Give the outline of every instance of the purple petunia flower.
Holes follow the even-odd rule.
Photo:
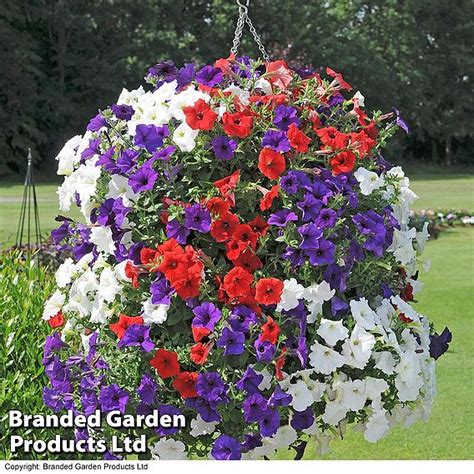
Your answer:
[[[304,264],[305,260],[304,250],[300,249],[295,249],[288,246],[287,247],[284,253],[282,254],[282,258],[286,259],[286,260],[290,261],[291,265],[293,268],[298,267]]]
[[[270,216],[268,220],[268,224],[273,225],[279,227],[286,227],[289,222],[295,221],[299,220],[297,216],[294,212],[286,209],[274,213]]]
[[[52,336],[47,336],[44,347],[44,353],[43,364],[45,364],[44,360],[45,361],[51,356],[53,352],[58,351],[69,346],[60,338],[60,333],[56,332],[51,335]]]
[[[396,107],[393,107],[392,110],[396,115],[396,122],[395,120],[396,125],[403,129],[408,135],[410,133],[409,128],[407,124],[403,118],[401,117],[400,112]]]
[[[141,147],[146,149],[148,152],[152,153],[156,151],[160,147],[163,145],[163,139],[169,135],[169,129],[167,125],[164,125],[160,127],[151,124],[149,125],[141,124],[136,126],[136,134],[134,140],[134,144]]]
[[[166,227],[166,234],[168,238],[174,238],[180,245],[185,245],[189,236],[191,232],[187,227],[176,219],[172,219],[167,222]]]
[[[138,394],[142,402],[148,405],[153,405],[155,401],[155,397],[158,389],[158,386],[154,379],[148,374],[144,374],[141,379],[140,384],[137,390],[137,394]]]
[[[282,390],[282,388],[278,385],[277,384],[273,393],[268,401],[268,405],[271,407],[282,406],[288,406],[289,404],[292,400],[292,395],[288,394]]]
[[[132,106],[124,104],[113,104],[111,107],[112,111],[116,117],[120,120],[123,120],[128,121],[131,119],[135,112]]]
[[[227,399],[226,394],[227,389],[223,381],[220,376],[218,372],[209,372],[205,373],[202,373],[198,375],[195,388],[198,394],[203,398],[211,402],[222,403]]]
[[[434,335],[430,335],[430,344],[429,348],[430,356],[436,360],[442,355],[449,349],[449,344],[452,340],[452,333],[446,326],[442,333],[439,336],[436,332]]]
[[[196,81],[199,83],[209,87],[214,87],[220,83],[223,79],[223,75],[221,69],[209,65],[205,65],[196,75]]]
[[[297,110],[291,106],[280,105],[275,108],[275,116],[273,122],[275,126],[281,130],[287,131],[290,125],[294,124],[299,127],[300,123],[300,119],[297,116]]]
[[[162,149],[155,151],[150,160],[152,163],[156,160],[163,161],[169,161],[172,154],[176,151],[176,147],[170,145]]]
[[[228,321],[232,329],[235,331],[247,333],[251,324],[257,324],[257,317],[256,313],[246,306],[242,305],[237,305],[232,308],[232,312],[228,318]]]
[[[300,181],[297,172],[292,170],[285,175],[280,179],[280,185],[285,193],[292,195],[297,193],[300,187]]]
[[[290,422],[291,426],[297,431],[301,431],[310,427],[313,425],[315,419],[313,410],[311,408],[307,408],[307,409],[301,412],[297,411],[294,411],[293,415]]]
[[[243,353],[244,349],[245,336],[242,332],[233,331],[228,328],[224,328],[220,337],[217,341],[217,347],[224,348],[224,355],[239,355]]]
[[[118,348],[137,346],[144,352],[149,352],[154,349],[154,344],[150,338],[150,327],[139,324],[133,324],[127,328],[126,332],[118,344]]]
[[[102,410],[106,412],[117,410],[124,414],[126,409],[127,404],[129,399],[129,395],[126,391],[122,389],[116,384],[112,384],[101,389],[99,399]]]
[[[178,89],[181,89],[185,87],[190,84],[193,80],[195,76],[195,72],[194,65],[193,63],[187,63],[181,68],[179,70],[176,77],[177,82],[178,86]]]
[[[122,172],[120,173],[126,174],[130,173],[133,168],[137,166],[136,160],[139,154],[137,151],[129,149],[125,149],[116,160],[116,167]]]
[[[302,201],[297,202],[297,206],[302,212],[302,219],[304,222],[313,221],[317,218],[322,207],[322,202],[315,197],[309,193],[305,193],[304,197]]]
[[[107,120],[103,117],[101,113],[100,113],[90,120],[87,126],[87,130],[90,131],[97,131],[101,129],[103,127],[108,127]]]
[[[241,447],[239,442],[234,438],[228,435],[222,434],[215,440],[211,453],[212,457],[217,460],[241,460]]]
[[[258,362],[263,362],[270,363],[273,359],[276,352],[276,346],[268,341],[261,341],[257,339],[254,344],[256,351],[256,357]]]
[[[221,417],[217,410],[218,403],[211,402],[201,397],[197,397],[195,398],[188,398],[186,401],[186,405],[191,408],[197,411],[205,422],[217,422],[221,421]]]
[[[205,302],[200,305],[194,308],[193,312],[195,316],[192,321],[192,325],[198,327],[204,327],[212,331],[213,331],[216,324],[220,319],[222,315],[221,311],[212,303],[208,302]]]
[[[346,302],[335,296],[331,299],[331,311],[333,315],[333,316],[338,317],[342,315],[344,313],[349,309],[349,305]]]
[[[178,71],[177,68],[173,62],[168,60],[169,61],[163,61],[149,68],[148,75],[157,77],[162,79],[166,82],[172,82],[176,77]]]
[[[322,230],[314,223],[310,223],[299,227],[298,232],[302,238],[302,241],[299,246],[302,250],[313,249],[318,248],[318,241],[322,238],[323,234]]]
[[[285,132],[281,130],[275,130],[269,129],[271,130],[267,130],[262,140],[262,147],[266,147],[274,150],[278,152],[288,152],[291,148],[288,138]]]
[[[151,299],[152,304],[164,304],[169,305],[171,301],[171,297],[174,292],[173,286],[172,288],[167,279],[161,276],[151,283],[150,287]]]
[[[158,175],[151,166],[146,166],[144,165],[138,169],[135,173],[130,176],[128,182],[134,192],[138,193],[153,189],[153,187],[157,179]]]
[[[309,258],[311,265],[320,265],[333,263],[334,259],[335,251],[336,250],[335,245],[330,241],[323,238],[318,240],[317,247],[315,248],[306,249],[305,252]]]
[[[217,158],[221,160],[230,160],[234,157],[234,153],[237,147],[237,143],[233,140],[223,135],[219,135],[212,140],[211,143],[214,153]]]
[[[181,415],[181,412],[179,408],[173,405],[167,404],[163,404],[159,406],[159,411],[160,417],[164,415],[168,415],[171,417]],[[161,436],[171,436],[177,433],[180,429],[180,427],[171,426],[166,428],[161,426],[155,429],[156,433],[157,433]]]
[[[270,437],[274,435],[277,431],[280,426],[280,417],[278,409],[269,407],[263,414],[259,422],[259,426],[261,435],[266,437]]]
[[[256,373],[252,367],[248,367],[244,373],[242,377],[236,384],[237,389],[242,390],[240,391],[245,391],[249,394],[258,393],[259,391],[258,387],[263,380],[263,375]]]
[[[211,224],[211,215],[209,211],[206,207],[199,204],[195,204],[185,209],[185,226],[189,229],[195,230],[202,233],[206,233],[209,232]]]
[[[248,423],[256,422],[261,420],[263,418],[263,414],[267,408],[267,401],[260,393],[255,393],[250,395],[244,400],[242,404],[242,408],[244,416],[244,420]]]
[[[315,221],[315,223],[318,227],[323,228],[331,228],[335,226],[337,219],[337,214],[334,210],[325,208],[323,209],[322,209],[317,218]]]

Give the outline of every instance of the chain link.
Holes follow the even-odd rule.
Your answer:
[[[248,8],[250,0],[247,0],[246,5],[244,5],[238,0],[237,1],[239,8],[239,15],[236,27],[233,41],[233,45],[231,49],[232,54],[236,55],[239,47],[242,33],[246,22],[255,42],[257,45],[261,53],[264,60],[269,61],[270,59],[261,41],[260,37],[255,28],[248,14]]]

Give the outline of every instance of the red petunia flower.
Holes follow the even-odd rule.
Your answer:
[[[311,141],[311,139],[301,131],[297,127],[295,124],[290,124],[288,131],[288,135],[289,141],[292,147],[301,153],[306,153],[308,150],[308,146]]]
[[[339,131],[333,127],[326,127],[316,130],[316,132],[321,141],[322,144],[334,150],[343,149],[348,145],[349,140],[350,136]]]
[[[261,150],[259,155],[258,168],[262,173],[265,176],[269,179],[273,180],[279,178],[285,170],[286,166],[285,159],[283,155],[269,148],[265,148]]]
[[[248,223],[254,232],[258,234],[260,236],[265,236],[266,234],[267,229],[270,225],[259,215],[257,215],[252,221],[248,222]]]
[[[186,300],[186,299],[198,297],[200,293],[200,285],[201,281],[198,275],[188,274],[183,278],[174,282],[173,286],[175,289],[178,296]]]
[[[197,130],[201,130],[208,131],[212,129],[217,118],[218,114],[211,109],[211,108],[203,99],[199,99],[193,106],[188,106],[183,108],[183,111],[186,118],[186,122],[192,129]]]
[[[204,365],[207,360],[210,350],[209,344],[204,344],[200,342],[192,346],[190,353],[190,358],[195,364],[200,365]]]
[[[244,296],[250,293],[251,289],[251,285],[253,281],[252,275],[241,267],[235,267],[228,272],[224,278],[223,282],[223,286],[226,292],[230,298],[236,298],[240,296]]]
[[[109,327],[116,335],[121,340],[126,331],[131,325],[138,324],[142,325],[144,321],[141,316],[134,316],[130,317],[123,314],[119,314],[119,319],[117,323],[110,324]]]
[[[198,375],[197,373],[193,372],[181,372],[172,383],[173,388],[178,391],[183,399],[194,398],[198,396],[198,394],[195,387]]]
[[[330,76],[334,78],[334,79],[342,90],[352,91],[352,86],[344,80],[342,74],[338,73],[331,69],[331,68],[327,67],[326,69],[326,73]]]
[[[208,328],[195,326],[192,326],[192,332],[194,341],[197,342],[201,341],[203,338],[208,336],[211,332]]]
[[[274,199],[277,198],[280,190],[280,185],[276,185],[271,188],[271,190],[267,191],[266,192],[260,202],[259,206],[261,211],[264,211],[270,209],[272,205]]]
[[[252,249],[247,248],[240,253],[240,254],[236,259],[232,260],[235,266],[238,266],[243,268],[250,273],[252,273],[259,269],[263,267],[263,263],[256,255]]]
[[[231,113],[225,112],[222,117],[223,127],[225,132],[229,137],[233,137],[246,138],[251,132],[253,125],[253,117],[249,114],[241,112]]]
[[[255,297],[257,302],[264,305],[268,305],[277,304],[280,302],[283,291],[284,286],[282,281],[276,278],[263,278],[258,281],[256,285],[256,293]]]
[[[212,215],[217,216],[221,216],[227,212],[229,211],[230,207],[229,203],[223,199],[218,197],[214,197],[206,201],[205,204],[207,208],[211,213]]]
[[[150,365],[155,368],[160,376],[164,379],[176,376],[180,371],[180,366],[177,354],[174,352],[159,348],[156,352],[154,356],[150,361]]]
[[[215,67],[221,69],[222,73],[228,75],[232,75],[233,73],[232,69],[231,68],[231,64],[235,59],[235,54],[231,54],[228,58],[221,58],[215,61],[214,66]]]
[[[233,234],[233,238],[238,241],[243,242],[255,249],[257,245],[258,236],[252,229],[249,224],[239,224],[236,228]]]
[[[363,130],[357,133],[350,133],[351,141],[351,148],[358,152],[359,156],[363,158],[369,155],[371,151],[376,144],[376,140],[370,138],[368,134]]]
[[[61,311],[58,311],[58,313],[49,319],[48,322],[49,326],[54,329],[63,326],[65,322],[65,319]]]
[[[224,212],[226,213],[221,214],[219,219],[218,219],[211,224],[210,235],[218,242],[225,242],[231,239],[233,235],[239,224],[237,216],[229,212]]]
[[[287,347],[283,347],[281,351],[281,355],[277,358],[276,358],[274,362],[275,366],[275,378],[280,381],[284,379],[284,376],[282,370],[284,366],[286,360],[286,356],[285,355],[287,351]]]
[[[339,153],[335,156],[330,159],[330,164],[332,171],[333,175],[338,175],[342,173],[347,173],[353,170],[355,164],[356,158],[355,154],[352,151],[348,150]]]
[[[226,243],[226,255],[228,259],[232,261],[236,260],[247,247],[246,243],[241,241],[234,238],[230,241]]]
[[[267,321],[261,328],[262,332],[259,338],[260,342],[267,341],[273,344],[276,344],[280,333],[280,328],[278,324],[268,315]]]
[[[139,286],[139,281],[138,283],[139,276],[141,272],[139,268],[135,266],[132,262],[128,261],[127,262],[124,269],[126,277],[131,279],[133,288],[138,288]]]
[[[293,73],[288,67],[284,60],[278,60],[266,64],[266,74],[269,82],[274,85],[283,90],[286,90],[293,78]]]
[[[214,186],[218,189],[222,196],[229,202],[231,206],[235,206],[235,201],[233,191],[236,187],[240,180],[240,169],[237,169],[233,174],[222,179],[214,182]]]
[[[165,275],[165,276],[172,284],[176,279],[181,279],[186,272],[188,264],[188,257],[183,253],[174,252],[165,252],[161,263],[158,267],[158,270]]]

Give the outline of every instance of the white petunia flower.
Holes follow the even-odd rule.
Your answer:
[[[295,278],[293,278],[284,281],[284,286],[282,296],[280,301],[277,306],[276,310],[280,312],[283,310],[288,311],[297,307],[299,303],[303,296],[305,289],[300,283],[299,285]]]
[[[98,292],[99,296],[107,302],[111,303],[115,299],[116,295],[120,293],[121,288],[116,278],[115,272],[109,268],[104,268],[101,273],[99,281],[100,286]]]
[[[383,372],[388,375],[393,374],[395,365],[396,365],[396,361],[393,355],[388,351],[381,352],[375,352],[372,357],[376,361],[375,368],[377,368]]]
[[[196,419],[191,420],[191,427],[190,436],[197,437],[203,435],[212,434],[215,430],[216,426],[220,423],[216,422],[207,422],[202,419],[201,415],[198,414]]]
[[[291,394],[292,398],[290,405],[297,411],[303,411],[307,408],[313,404],[314,400],[313,394],[308,388],[306,384],[303,380],[299,380],[294,384],[290,384],[287,390],[287,393]]]
[[[360,410],[364,407],[367,400],[367,396],[365,382],[362,380],[355,380],[351,381],[341,382],[338,387],[341,392],[341,398],[340,402],[343,406],[349,410],[356,412]]]
[[[328,375],[330,374],[339,367],[345,364],[345,357],[340,354],[336,351],[317,342],[310,347],[311,351],[309,358],[310,365],[314,367],[316,372]]]
[[[326,405],[324,414],[322,416],[322,420],[326,423],[334,426],[338,425],[338,423],[344,419],[348,410],[339,401],[335,400],[327,403]]]
[[[167,319],[167,313],[169,309],[170,305],[164,304],[153,304],[151,301],[151,297],[143,303],[143,311],[142,316],[145,324],[149,325],[152,324],[160,324],[164,323]]]
[[[90,311],[90,322],[104,324],[113,316],[113,312],[107,305],[104,300],[97,298],[94,302]]]
[[[428,240],[430,236],[429,232],[428,231],[428,227],[429,223],[425,222],[421,231],[416,234],[417,249],[420,254],[424,251],[425,245]]]
[[[184,443],[170,438],[161,438],[151,449],[151,453],[154,459],[165,460],[183,460],[187,459],[185,447]]]
[[[322,337],[329,345],[334,346],[337,342],[341,340],[346,339],[349,333],[348,329],[344,326],[342,320],[337,321],[329,320],[322,318],[318,330],[316,331],[318,335]]]
[[[142,85],[139,88],[135,90],[129,91],[125,88],[123,88],[120,95],[117,100],[117,104],[121,104],[132,105],[137,101],[138,97],[146,93]]]
[[[58,161],[58,166],[57,175],[63,175],[68,176],[74,171],[74,167],[78,164],[80,160],[80,155],[76,152],[82,140],[82,135],[77,135],[72,138],[68,140],[55,159]]]
[[[373,172],[361,167],[354,173],[354,176],[357,180],[359,182],[361,193],[366,196],[370,195],[374,190],[378,189],[384,185],[384,179],[380,177],[377,173]]]
[[[173,140],[180,150],[186,152],[191,152],[194,148],[196,144],[195,139],[199,133],[198,130],[193,130],[187,123],[183,122],[175,130],[173,136]]]
[[[102,252],[106,254],[112,254],[115,250],[115,244],[113,240],[111,228],[108,226],[95,226],[97,227],[92,227],[90,235],[89,240],[97,246],[98,251]]]
[[[306,288],[303,295],[304,299],[308,302],[308,307],[309,313],[307,319],[308,323],[315,323],[317,316],[322,312],[322,306],[323,302],[328,301],[334,296],[336,290],[331,290],[330,285],[325,281],[323,281],[319,284],[315,283]]]
[[[297,439],[297,433],[293,427],[289,425],[284,425],[279,427],[277,431],[267,442],[272,445],[276,449],[285,448],[289,446],[294,443]]]
[[[58,287],[63,288],[70,284],[73,275],[76,270],[76,266],[71,258],[69,257],[60,265],[55,273],[55,279]]]
[[[46,301],[42,317],[43,320],[48,320],[57,314],[62,308],[64,304],[65,300],[65,296],[57,289],[47,301]]]
[[[351,312],[357,324],[358,324],[363,328],[367,330],[375,329],[376,325],[376,321],[377,317],[375,312],[372,310],[367,301],[363,296],[360,300],[351,300],[350,303]]]
[[[133,202],[138,198],[138,194],[134,193],[132,189],[128,183],[128,178],[117,174],[114,174],[108,184],[108,193],[106,194],[106,198],[114,198],[112,199],[122,198],[124,206],[129,207],[133,205]]]
[[[389,423],[386,414],[386,410],[382,410],[375,412],[369,419],[366,425],[364,433],[364,438],[368,441],[374,443],[378,441],[386,435],[389,431]]]
[[[367,332],[360,326],[356,323],[349,339],[344,342],[343,347],[343,353],[347,360],[347,364],[357,368],[363,369],[369,360],[372,353],[372,350],[375,344],[375,337],[371,334]]]

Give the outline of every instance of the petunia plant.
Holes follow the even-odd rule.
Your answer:
[[[338,73],[327,67],[325,74],[306,69],[290,69],[284,61],[265,62],[231,56],[196,70],[191,63],[178,68],[168,60],[149,69],[146,88],[123,90],[116,102],[91,120],[84,135],[72,138],[58,155],[58,173],[66,177],[58,192],[62,212],[77,204],[84,218],[82,223],[59,217],[61,224],[52,234],[57,246],[73,251],[56,272],[57,289],[45,305],[44,318],[54,330],[45,345],[44,364],[50,383],[44,390],[44,401],[54,412],[69,409],[88,414],[100,409],[105,412],[183,414],[188,421],[187,427],[142,430],[148,436],[149,456],[161,459],[197,457],[220,459],[270,459],[279,448],[293,448],[300,459],[308,441],[325,453],[331,440],[342,436],[349,424],[356,425],[368,442],[377,442],[397,423],[408,424],[428,416],[434,397],[434,360],[446,351],[451,336],[447,330],[439,336],[413,305],[421,284],[418,279],[421,253],[428,235],[425,227],[419,232],[409,226],[409,205],[416,199],[401,168],[385,162],[381,153],[388,139],[400,129],[409,130],[398,111],[369,113],[364,110],[364,98]],[[136,435],[140,430],[118,432],[106,426],[96,432],[78,430],[76,438]]]

